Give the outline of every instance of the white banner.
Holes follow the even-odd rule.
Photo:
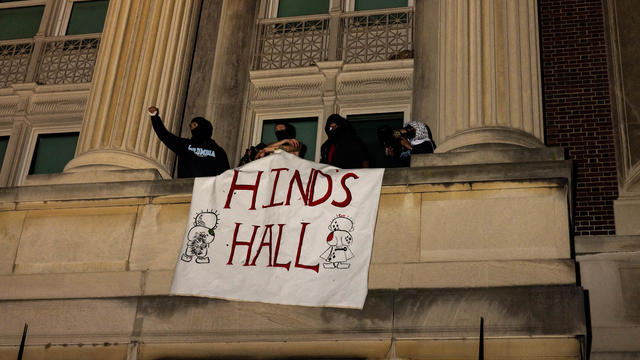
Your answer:
[[[362,308],[367,294],[367,282],[383,169],[342,169],[301,159],[285,152],[278,152],[240,168],[229,170],[219,176],[195,179],[189,220],[176,268],[170,294],[190,295],[294,305]]]

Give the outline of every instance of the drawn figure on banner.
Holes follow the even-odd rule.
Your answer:
[[[330,222],[329,228],[330,232],[327,238],[327,241],[329,248],[319,256],[324,259],[323,268],[328,269],[334,268],[337,269],[348,269],[351,265],[346,261],[354,257],[353,253],[350,249],[353,239],[351,232],[353,229],[353,221],[344,215],[340,214]]]
[[[199,264],[207,264],[211,262],[207,255],[209,246],[215,239],[215,234],[214,230],[218,227],[218,215],[216,211],[207,210],[197,214],[195,218],[194,224],[189,231],[187,237],[187,246],[181,257],[181,261],[190,262],[195,255],[196,259],[195,262]]]

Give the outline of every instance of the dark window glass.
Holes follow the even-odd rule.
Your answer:
[[[381,168],[393,167],[389,158],[385,156],[383,148],[378,139],[377,131],[382,125],[387,125],[394,129],[399,129],[403,127],[404,116],[404,112],[394,112],[392,113],[364,114],[360,115],[348,115],[347,118],[355,130],[359,137],[363,140],[372,160],[371,166]]]
[[[328,14],[329,8],[329,0],[279,0],[278,11],[278,17],[284,17],[299,16],[321,14]]]
[[[68,35],[96,33],[102,33],[106,16],[109,0],[93,0],[95,1],[77,2],[74,3],[72,9],[69,22],[66,33]]]
[[[359,11],[379,9],[406,7],[408,6],[408,0],[355,0],[354,11]]]
[[[40,174],[61,173],[66,165],[74,156],[79,133],[75,132],[73,133],[49,134],[42,134],[38,136],[29,172],[29,174]]]
[[[29,7],[23,7],[0,9],[0,41],[5,40],[28,38],[33,37],[38,31],[44,10],[44,6],[33,6]]]
[[[8,144],[9,140],[9,136],[2,136],[4,137],[0,137],[0,169],[1,169]]]
[[[306,152],[304,158],[311,161],[315,161],[315,154],[317,130],[318,119],[315,117],[309,117],[307,118],[296,118],[264,121],[263,124],[261,141],[266,144],[276,142],[274,131],[275,123],[281,121],[285,121],[294,126],[296,130],[296,138],[306,146]]]

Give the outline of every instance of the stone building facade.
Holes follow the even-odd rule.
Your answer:
[[[0,181],[0,359],[16,358],[23,323],[30,324],[25,358],[160,359],[259,357],[434,359],[477,359],[481,316],[484,320],[484,345],[486,358],[525,359],[640,359],[640,254],[640,153],[636,102],[637,33],[633,20],[640,10],[633,0],[387,0],[333,0],[296,2],[277,0],[22,0],[0,2],[0,19],[38,19],[30,34],[0,40],[0,150],[4,149]],[[236,164],[245,148],[264,139],[274,120],[288,119],[305,132],[311,160],[318,160],[326,116],[340,112],[365,131],[385,122],[395,125],[418,119],[430,125],[438,147],[435,154],[413,157],[410,168],[390,168],[385,171],[369,278],[369,295],[363,310],[284,306],[167,295],[191,199],[192,179],[174,179],[175,157],[154,135],[145,108],[157,105],[169,130],[187,136],[189,120],[198,115],[213,120],[215,137]],[[104,28],[92,28],[95,14],[102,14]],[[66,159],[62,154],[71,142],[73,151]]]

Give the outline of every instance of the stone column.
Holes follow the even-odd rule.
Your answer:
[[[459,151],[483,148],[527,148],[543,146],[543,126],[542,117],[537,10],[535,0],[485,0],[479,1],[457,0],[441,0],[439,5],[440,29],[438,90],[439,96],[437,128],[438,152]]]
[[[249,81],[249,72],[251,64],[251,45],[255,36],[256,14],[259,1],[253,0],[224,0],[222,6],[210,86],[207,94],[208,98],[206,113],[205,117],[213,122],[213,138],[226,150],[229,160],[232,164],[236,163],[242,150],[241,143],[238,139],[242,131],[242,123],[245,94]]]
[[[159,108],[165,124],[170,131],[178,133],[197,22],[201,0],[119,0],[110,2],[90,93],[85,113],[75,158],[66,166],[65,171],[137,169],[157,169],[164,178],[170,177],[175,156],[161,143],[153,132],[146,109],[153,104]]]

